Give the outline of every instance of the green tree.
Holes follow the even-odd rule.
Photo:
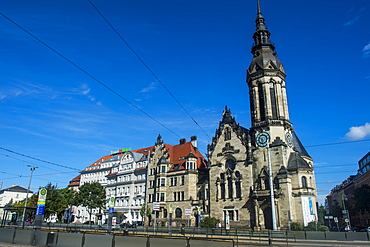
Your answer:
[[[91,221],[92,208],[93,209],[98,208],[100,209],[106,206],[106,195],[105,188],[98,182],[95,182],[91,183],[86,183],[82,185],[79,189],[79,191],[75,196],[73,200],[73,204],[77,206],[83,206],[87,208],[88,209],[90,221]]]
[[[322,205],[320,205],[318,209],[318,224],[323,225],[325,221],[324,222],[324,217],[326,213],[326,210],[324,206]]]
[[[152,211],[148,204],[147,204],[145,200],[144,203],[143,203],[141,208],[140,215],[145,219],[147,216],[148,218],[148,224],[150,223],[151,217],[151,211]]]
[[[12,210],[12,212],[17,214],[18,216],[16,217],[20,220],[23,214],[23,210],[25,203],[26,199],[21,200],[23,201],[16,202],[11,205],[14,207],[18,208],[20,209]],[[38,197],[37,194],[33,194],[33,195],[30,194],[28,198],[27,204],[26,207],[29,208],[36,208],[37,201]],[[27,219],[31,219],[33,216],[35,211],[33,210],[26,210],[25,215],[25,220]]]
[[[59,189],[55,186],[50,183],[45,187],[48,191],[47,195],[45,209],[45,218],[47,218],[51,215],[52,215],[56,214],[59,221],[61,221],[65,210],[68,206],[72,204],[72,202],[75,192],[71,189],[67,188]]]
[[[359,213],[361,211],[366,211],[364,210],[370,211],[370,186],[366,184],[363,184],[362,186],[355,189],[353,194],[353,198],[355,202],[355,204],[353,207],[355,213]]]

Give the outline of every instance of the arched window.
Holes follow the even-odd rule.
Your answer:
[[[242,182],[238,181],[235,183],[236,187],[236,198],[241,198],[241,183]]]
[[[167,218],[167,209],[163,209],[163,218]]]
[[[233,183],[231,175],[230,178],[229,176],[227,180],[228,182],[228,197],[229,199],[233,199]]]
[[[304,176],[302,176],[301,180],[302,178],[302,188],[307,189],[307,178]]]
[[[175,213],[175,217],[178,218],[182,218],[182,210],[180,208],[176,208]]]
[[[226,169],[229,168],[232,170],[236,169],[235,168],[235,161],[232,159],[228,159],[226,162]]]

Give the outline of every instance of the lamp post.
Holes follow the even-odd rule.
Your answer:
[[[268,165],[269,184],[270,190],[271,209],[272,223],[272,230],[276,231],[277,229],[276,214],[275,209],[275,205],[274,190],[273,185],[272,168],[271,164],[270,149],[268,145],[267,147]]]
[[[345,213],[347,218],[348,219],[345,219],[346,224],[347,226],[347,230],[350,231],[350,219],[349,212],[350,211],[346,210],[345,203],[345,201],[348,200],[348,199],[345,194],[342,194],[342,199],[343,209],[343,213]]]
[[[33,171],[37,168],[39,167],[37,167],[32,165],[28,165],[26,166],[31,167],[30,170],[30,178],[27,191],[26,198],[23,211],[22,220],[22,228],[24,228],[25,224],[25,218],[26,208],[28,201],[28,192],[29,194],[32,179]]]

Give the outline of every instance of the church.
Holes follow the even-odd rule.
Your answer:
[[[317,211],[317,195],[313,161],[298,138],[290,121],[285,80],[286,74],[282,63],[277,57],[274,44],[270,41],[270,33],[265,24],[265,19],[262,15],[259,0],[257,3],[256,30],[253,35],[254,42],[251,52],[253,57],[247,72],[246,81],[249,89],[251,120],[252,125],[249,129],[240,126],[232,115],[231,109],[225,106],[219,126],[207,150],[209,173],[210,199],[209,197],[210,216],[220,219],[227,227],[246,226],[256,230],[265,229],[289,229],[292,222],[297,222],[306,227],[309,222],[318,220]]]

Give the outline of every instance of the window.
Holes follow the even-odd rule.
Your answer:
[[[174,201],[176,201],[176,192],[173,192]]]
[[[185,183],[185,177],[183,175],[181,178],[181,185],[184,185]]]
[[[229,168],[232,170],[236,169],[235,168],[235,161],[232,159],[228,159],[226,162],[226,169]]]
[[[164,209],[163,212],[163,218],[167,218],[167,209]]]
[[[227,179],[228,183],[228,198],[231,199],[233,198],[233,185],[232,178],[230,177]]]
[[[166,172],[166,166],[161,166],[161,172]]]
[[[180,208],[176,208],[175,213],[175,217],[178,218],[182,218],[182,210]]]
[[[160,186],[165,186],[165,178],[161,178],[160,181]]]
[[[160,200],[161,202],[165,201],[165,193],[160,193]]]
[[[174,184],[173,178],[170,178],[170,186],[173,186]]]
[[[184,201],[184,191],[182,191],[181,194],[181,200]]]
[[[176,176],[173,180],[173,185],[176,186],[177,186],[177,178]]]
[[[241,198],[241,183],[242,182],[238,181],[235,183],[236,187],[236,198]]]
[[[225,199],[225,183],[221,183],[221,199]]]
[[[307,189],[307,178],[304,176],[302,176],[302,188]]]

